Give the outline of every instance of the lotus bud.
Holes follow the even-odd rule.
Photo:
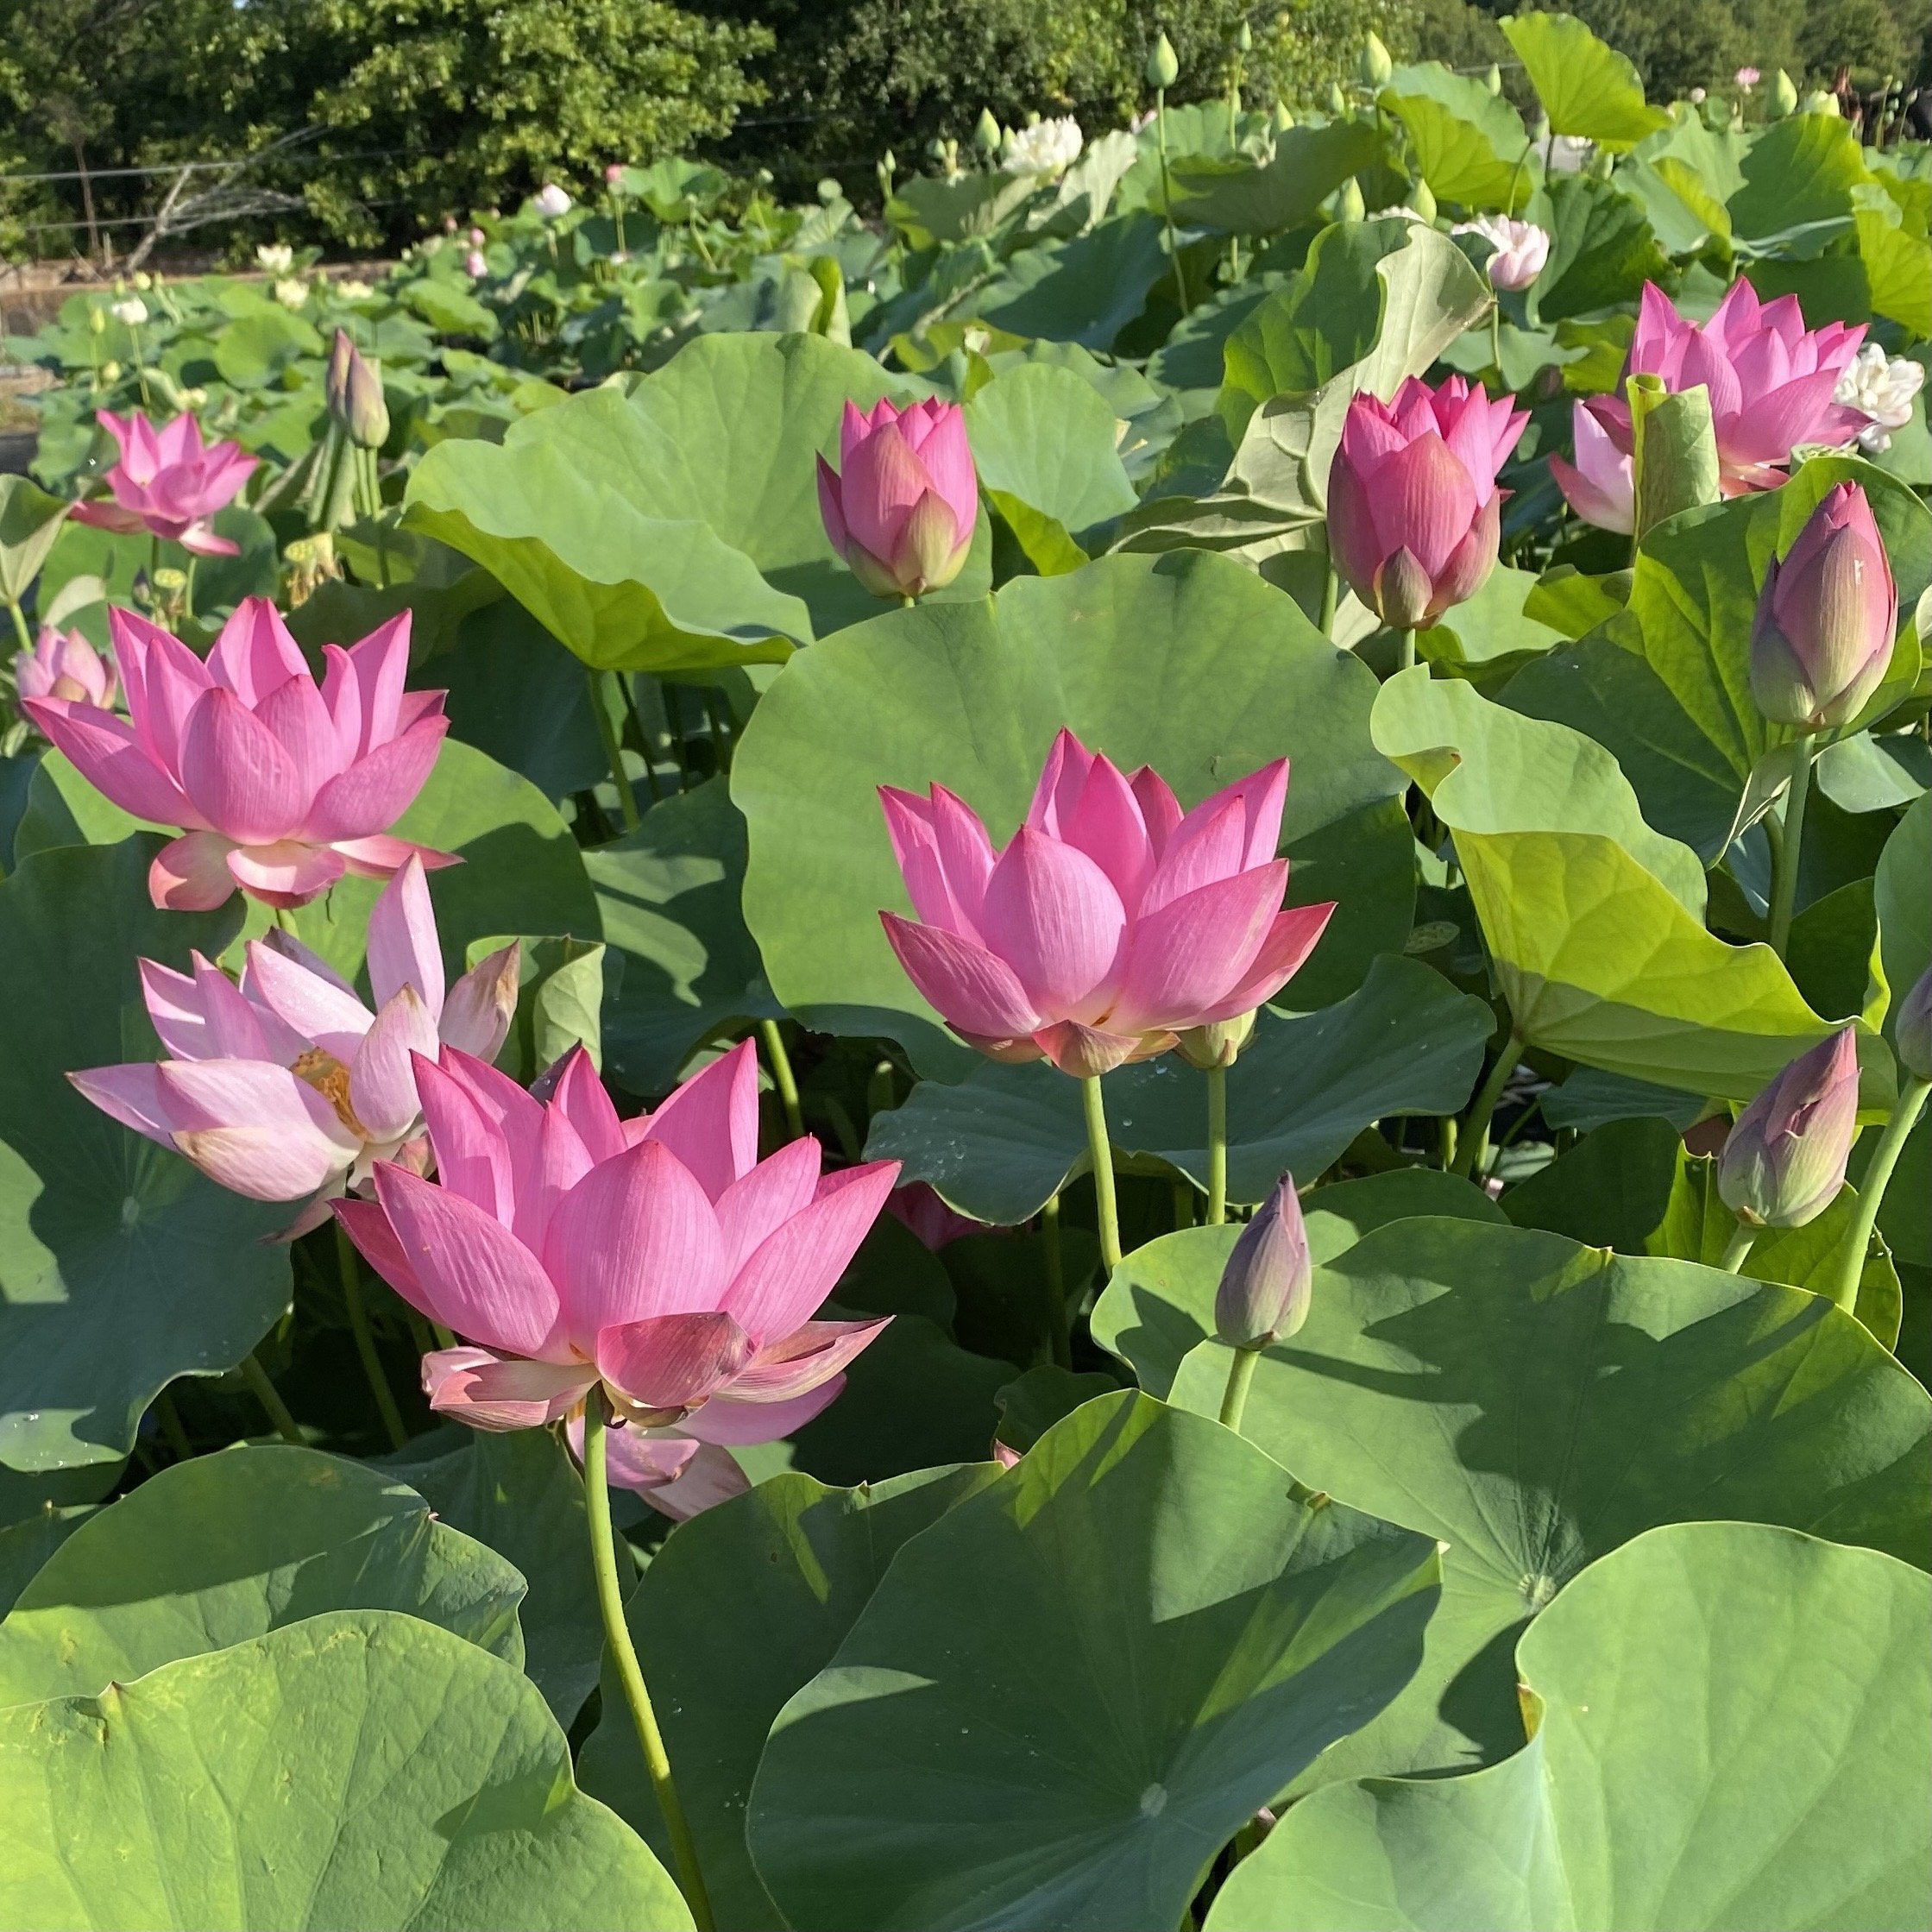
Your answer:
[[[1836,727],[1855,717],[1883,679],[1891,660],[1897,626],[1897,588],[1874,519],[1860,486],[1847,481],[1835,486],[1819,503],[1782,562],[1773,557],[1760,595],[1751,641],[1750,680],[1753,698],[1766,720],[1809,732]]]
[[[1230,1020],[1212,1023],[1182,1032],[1177,1039],[1177,1050],[1187,1063],[1201,1071],[1230,1067],[1254,1033],[1256,1015],[1253,1010]]]
[[[1905,996],[1894,1021],[1895,1045],[1898,1061],[1915,1079],[1932,1081],[1932,966],[1929,966]]]
[[[380,450],[388,438],[391,425],[381,381],[380,362],[364,358],[352,349],[349,369],[345,423],[351,441],[362,449]]]
[[[1238,1349],[1262,1348],[1298,1331],[1306,1319],[1312,1295],[1312,1264],[1305,1225],[1292,1174],[1285,1174],[1239,1236],[1222,1275],[1215,1302],[1215,1327],[1219,1339]]]
[[[607,187],[615,190],[622,184],[626,171],[623,164],[614,162],[607,165],[603,173]]]
[[[573,205],[572,197],[557,184],[551,183],[544,186],[534,198],[538,212],[547,220],[557,220],[569,212]]]
[[[884,399],[867,414],[847,402],[841,426],[840,469],[818,458],[819,500],[828,536],[867,589],[879,597],[909,598],[944,587],[958,576],[969,553],[978,516],[978,481],[960,406],[934,399],[901,409]]]
[[[1718,1161],[1719,1194],[1744,1227],[1786,1229],[1805,1225],[1828,1207],[1844,1183],[1847,1164],[1857,1131],[1859,1074],[1853,1030],[1847,1027],[1794,1060],[1752,1100],[1733,1126]]]
[[[33,648],[18,653],[14,659],[16,693],[22,697],[55,698],[89,704],[104,712],[114,709],[118,684],[115,670],[79,631],[64,632],[51,626],[41,625]]]
[[[1343,223],[1359,222],[1365,218],[1366,211],[1365,201],[1359,181],[1351,176],[1343,186],[1337,196],[1337,220]]]
[[[1371,91],[1378,90],[1388,81],[1393,72],[1393,61],[1386,45],[1372,29],[1365,37],[1358,60],[1358,74],[1362,85]]]
[[[1253,36],[1251,28],[1244,17],[1240,23],[1235,37],[1234,44],[1237,52],[1244,55],[1251,52],[1253,46]]]
[[[1331,117],[1340,117],[1347,112],[1347,101],[1338,81],[1331,80],[1324,100],[1326,110]]]
[[[1272,125],[1276,133],[1286,132],[1297,125],[1296,117],[1291,109],[1285,101],[1277,100],[1272,111]]]
[[[487,238],[484,231],[479,227],[472,226],[469,230],[467,239],[469,246],[473,249],[481,249],[486,245]]]
[[[101,366],[99,375],[103,383],[111,386],[118,381],[123,372],[118,361],[110,359]]]
[[[998,153],[1002,142],[1002,133],[999,123],[989,107],[983,106],[975,125],[972,136],[972,147],[983,155],[990,157]]]
[[[1801,104],[1801,111],[1809,114],[1820,114],[1833,117],[1841,117],[1841,109],[1834,94],[1824,90],[1817,90],[1804,98]]]
[[[1492,61],[1484,78],[1487,89],[1492,96],[1501,96],[1502,90],[1502,79],[1500,66]]]
[[[1785,71],[1781,68],[1777,72],[1772,88],[1768,104],[1774,117],[1781,118],[1790,116],[1797,108],[1798,98],[1795,84]]]
[[[345,421],[348,409],[349,377],[350,362],[356,353],[354,343],[345,330],[339,327],[336,331],[324,374],[324,395],[328,411],[337,421]]]
[[[104,332],[108,319],[107,310],[99,304],[90,305],[88,314],[88,325],[91,333],[98,337]]]
[[[465,257],[465,272],[474,280],[482,280],[489,273],[488,261],[480,250],[471,249]]]
[[[1407,205],[1425,223],[1432,225],[1436,221],[1438,211],[1437,200],[1426,180],[1419,178],[1412,185],[1407,198]]]
[[[1167,35],[1162,30],[1148,58],[1145,71],[1146,84],[1162,91],[1174,85],[1178,77],[1178,59]]]

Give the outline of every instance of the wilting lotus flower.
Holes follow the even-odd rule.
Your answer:
[[[1218,1338],[1238,1349],[1263,1347],[1300,1331],[1308,1314],[1312,1287],[1312,1262],[1305,1224],[1292,1175],[1285,1174],[1238,1237],[1218,1285],[1215,1306],[1215,1325]]]
[[[207,910],[223,903],[237,887],[271,905],[293,909],[310,902],[346,872],[386,880],[413,853],[432,868],[456,862],[452,857],[388,834],[427,778],[447,728],[441,691],[405,691],[411,615],[406,611],[350,650],[324,645],[328,672],[319,689],[278,612],[266,598],[248,598],[235,610],[205,662],[179,640],[131,612],[113,608],[109,623],[132,723],[92,704],[52,695],[22,703],[41,732],[112,802],[138,817],[186,830],[154,858],[148,881],[154,904],[175,909]]]
[[[1485,267],[1492,286],[1501,291],[1517,291],[1529,286],[1542,272],[1546,263],[1552,237],[1539,225],[1500,215],[1488,215],[1451,227],[1451,234],[1475,233],[1490,242],[1494,250]]]
[[[534,198],[534,205],[539,214],[546,219],[557,219],[568,213],[574,204],[569,193],[556,183],[544,185]]]
[[[317,1224],[327,1199],[368,1182],[375,1161],[404,1158],[421,1166],[423,1118],[410,1056],[448,1045],[489,1057],[500,1048],[516,1004],[519,950],[514,943],[481,962],[448,991],[422,864],[412,857],[379,897],[368,922],[368,968],[376,1009],[373,1013],[340,975],[293,937],[280,930],[249,945],[240,987],[198,953],[187,975],[145,959],[140,962],[148,1012],[171,1059],[104,1067],[68,1076],[83,1094],[122,1123],[184,1154],[211,1180],[252,1199],[312,1201],[290,1233]]]
[[[796,1427],[837,1394],[843,1369],[886,1324],[814,1318],[882,1207],[899,1171],[890,1161],[821,1175],[820,1143],[806,1136],[758,1162],[756,1049],[747,1041],[681,1086],[656,1113],[621,1123],[582,1048],[568,1057],[544,1104],[481,1061],[456,1050],[415,1064],[440,1182],[433,1185],[400,1163],[375,1166],[374,1202],[340,1200],[333,1210],[371,1263],[414,1307],[465,1337],[467,1345],[427,1356],[423,1375],[432,1408],[483,1429],[536,1427],[565,1418],[600,1382],[620,1420],[714,1444],[772,1440]]]
[[[916,987],[966,1042],[1003,1061],[1048,1058],[1062,1071],[1082,1079],[1167,1049],[1182,1031],[1248,1013],[1274,996],[1309,955],[1334,910],[1333,903],[1282,910],[1288,864],[1274,857],[1288,778],[1287,760],[1280,758],[1183,814],[1169,786],[1148,766],[1129,777],[1064,729],[1054,742],[1025,821],[1002,853],[965,802],[937,784],[928,797],[880,788],[890,834],[918,921],[882,911],[887,938]]]
[[[44,625],[39,630],[34,649],[16,654],[14,664],[16,692],[22,699],[53,697],[84,703],[111,713],[118,689],[115,671],[79,632],[66,632]]]
[[[1709,322],[1700,326],[1684,319],[1655,284],[1646,284],[1624,374],[1655,374],[1672,393],[1702,384],[1709,390],[1724,494],[1733,496],[1782,484],[1794,450],[1801,444],[1841,447],[1870,425],[1867,414],[1837,400],[1834,393],[1864,338],[1866,328],[1836,324],[1807,332],[1795,294],[1762,305],[1747,280],[1739,278]],[[1597,523],[1602,488],[1570,494],[1580,472],[1589,479],[1583,446],[1596,437],[1583,422],[1586,411],[1621,456],[1632,454],[1633,433],[1628,402],[1620,397],[1598,397],[1574,406],[1578,466],[1552,459],[1552,469],[1578,515]]]
[[[1551,471],[1571,509],[1584,520],[1601,528],[1624,534],[1633,532],[1635,518],[1633,444],[1627,406],[1609,396],[1595,396],[1573,405],[1573,434],[1576,460],[1574,465],[1553,454],[1550,460]]]
[[[1767,720],[1809,732],[1834,727],[1854,718],[1882,680],[1891,661],[1897,628],[1897,589],[1881,538],[1862,488],[1849,481],[1836,485],[1822,499],[1782,562],[1772,557],[1760,593],[1751,639],[1750,680],[1753,700]]]
[[[1846,368],[1835,388],[1834,400],[1869,418],[1858,435],[1859,444],[1869,454],[1883,453],[1891,444],[1890,431],[1910,422],[1914,401],[1926,378],[1923,366],[1908,357],[1888,358],[1882,345],[1867,343]]]
[[[240,545],[215,533],[209,519],[234,499],[258,463],[231,440],[205,448],[198,422],[192,413],[179,414],[157,432],[146,416],[135,411],[124,419],[104,409],[96,418],[110,431],[120,449],[122,460],[105,473],[113,500],[80,501],[71,513],[74,521],[123,533],[150,532],[198,555],[236,555]]]
[[[1859,1077],[1853,1030],[1848,1027],[1794,1060],[1746,1106],[1731,1130],[1719,1160],[1717,1178],[1721,1199],[1745,1227],[1794,1228],[1812,1221],[1835,1199],[1845,1180],[1847,1165],[1857,1130]]]
[[[1476,593],[1496,562],[1501,495],[1494,480],[1529,419],[1507,394],[1492,402],[1484,391],[1452,374],[1436,392],[1415,377],[1405,381],[1391,404],[1359,393],[1351,400],[1329,478],[1328,529],[1335,563],[1362,600],[1394,629],[1421,628]]]
[[[868,416],[847,400],[841,425],[841,467],[835,473],[822,456],[818,458],[819,500],[827,534],[867,590],[880,597],[912,597],[947,585],[958,576],[969,551],[978,513],[977,477],[960,406],[932,399],[900,409],[883,398]]]

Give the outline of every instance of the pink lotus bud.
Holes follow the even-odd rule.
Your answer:
[[[1312,1294],[1312,1264],[1305,1225],[1292,1175],[1285,1174],[1239,1236],[1222,1275],[1215,1302],[1215,1325],[1219,1339],[1237,1348],[1262,1348],[1298,1331],[1306,1319]]]
[[[456,863],[452,856],[392,836],[389,828],[414,800],[436,762],[447,727],[441,691],[405,691],[411,620],[406,611],[350,650],[324,646],[328,671],[320,687],[274,606],[266,598],[247,598],[236,609],[205,659],[146,619],[116,607],[108,620],[132,725],[93,702],[52,695],[22,701],[35,725],[106,797],[136,817],[186,829],[155,856],[148,881],[154,904],[176,909],[211,910],[240,889],[272,907],[307,904],[347,872],[387,881],[414,854],[432,868]]]
[[[157,431],[145,415],[136,411],[124,419],[103,409],[97,418],[121,447],[121,460],[105,475],[113,500],[77,502],[71,514],[76,522],[123,533],[147,532],[176,543],[197,556],[239,555],[239,544],[212,532],[211,518],[236,497],[258,464],[233,441],[205,447],[198,419],[191,413],[179,414]]]
[[[484,255],[480,250],[472,249],[467,255],[465,261],[465,271],[474,280],[483,280],[489,274],[488,264]]]
[[[677,1514],[670,1488],[689,1472],[693,1507],[720,1499],[731,1479],[702,1449],[775,1441],[809,1420],[840,1393],[845,1367],[884,1328],[886,1320],[820,1319],[817,1313],[881,1210],[899,1172],[896,1161],[821,1173],[820,1143],[807,1136],[758,1161],[758,1060],[746,1041],[685,1083],[653,1114],[621,1121],[584,1049],[574,1049],[541,1103],[480,1059],[451,1047],[413,1062],[438,1179],[434,1184],[400,1164],[375,1164],[373,1201],[338,1199],[333,1211],[373,1266],[414,1307],[464,1337],[466,1345],[426,1356],[423,1376],[433,1410],[485,1430],[544,1426],[569,1418],[598,1387],[623,1425],[610,1445],[625,1480]]]
[[[114,709],[118,686],[115,671],[79,631],[63,632],[48,625],[41,626],[33,649],[17,653],[14,660],[16,691],[21,698],[52,697],[85,703],[110,713]]]
[[[479,249],[486,245],[487,238],[485,232],[479,227],[472,226],[469,231],[467,240],[471,248]]]
[[[1331,556],[1359,597],[1391,628],[1421,628],[1476,593],[1496,562],[1501,497],[1494,480],[1529,419],[1508,395],[1492,402],[1484,391],[1452,374],[1436,392],[1415,377],[1406,380],[1390,405],[1366,393],[1352,398],[1329,478],[1328,528]]]
[[[1494,250],[1485,267],[1491,286],[1501,291],[1519,291],[1530,286],[1544,270],[1552,239],[1548,232],[1536,224],[1499,215],[1488,215],[1451,227],[1451,234],[1475,233],[1490,242]]]
[[[847,401],[841,426],[841,466],[835,472],[821,456],[817,462],[821,511],[828,537],[868,591],[879,597],[916,596],[946,586],[958,576],[970,549],[978,514],[978,481],[960,407],[933,399],[901,409],[883,398],[868,415]]]
[[[1932,1081],[1932,967],[1929,967],[1909,991],[1899,1008],[1894,1023],[1895,1042],[1898,1060],[1915,1079]]]
[[[926,1182],[913,1182],[896,1188],[887,1200],[885,1211],[916,1235],[928,1249],[936,1253],[951,1241],[967,1236],[1003,1230],[957,1212]]]
[[[353,341],[345,330],[338,327],[335,332],[324,374],[324,398],[329,412],[339,423],[347,413],[350,363],[356,353]]]
[[[1048,1058],[1063,1072],[1083,1078],[1167,1050],[1182,1033],[1244,1016],[1274,996],[1306,960],[1325,930],[1333,903],[1282,909],[1288,863],[1275,857],[1288,778],[1287,760],[1277,760],[1183,813],[1173,790],[1149,767],[1129,777],[1063,730],[1048,758],[1025,821],[1001,853],[966,802],[938,785],[926,797],[882,787],[887,826],[917,919],[881,913],[889,941],[918,991],[966,1042],[1003,1061]]]
[[[1794,1228],[1816,1218],[1839,1194],[1857,1130],[1859,1074],[1853,1030],[1848,1027],[1792,1060],[1745,1109],[1730,1131],[1718,1162],[1720,1196],[1741,1224],[1748,1227]]]
[[[1587,523],[1625,535],[1633,532],[1635,514],[1632,423],[1627,405],[1608,397],[1595,397],[1573,404],[1573,438],[1576,460],[1574,465],[1555,454],[1550,459],[1551,471],[1571,509]]]
[[[1783,560],[1772,559],[1759,596],[1751,642],[1750,681],[1753,699],[1767,721],[1809,731],[1834,727],[1854,718],[1879,684],[1891,662],[1897,627],[1897,588],[1872,513],[1860,486],[1848,481],[1835,485],[1819,503]]]
[[[607,186],[614,189],[621,184],[626,173],[625,165],[614,162],[607,165],[604,170],[604,179]]]

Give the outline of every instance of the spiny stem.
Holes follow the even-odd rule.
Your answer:
[[[760,1031],[774,1080],[779,1094],[790,1137],[795,1140],[803,1137],[804,1130],[799,1092],[790,1060],[777,1022],[770,1018],[760,1022]]]
[[[393,1449],[402,1450],[408,1439],[393,1392],[384,1373],[368,1320],[356,1257],[345,1230],[338,1221],[334,1229],[341,1284],[356,1350],[373,1394],[380,1417]]]
[[[252,1350],[243,1356],[240,1366],[245,1381],[283,1440],[295,1446],[306,1446],[305,1440],[297,1422]]]
[[[1100,1077],[1090,1076],[1081,1079],[1083,1103],[1097,1200],[1099,1239],[1103,1264],[1111,1274],[1122,1259],[1115,1178]]]
[[[626,1618],[610,1516],[607,1471],[607,1419],[602,1390],[594,1388],[585,1407],[584,1489],[597,1593],[606,1636],[642,1748],[647,1773],[670,1839],[680,1885],[698,1932],[713,1932],[714,1923],[694,1841],[674,1783],[671,1767]]]
[[[1856,1211],[1840,1255],[1830,1290],[1832,1300],[1847,1313],[1853,1312],[1866,1255],[1885,1192],[1904,1145],[1924,1108],[1932,1082],[1912,1077],[1904,1085],[1858,1188]]]

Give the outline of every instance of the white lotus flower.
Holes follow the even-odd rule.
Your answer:
[[[289,244],[261,244],[255,249],[255,255],[258,265],[266,273],[273,276],[281,277],[288,275],[293,267],[293,249]]]
[[[1498,290],[1514,291],[1529,286],[1541,273],[1547,261],[1551,239],[1549,233],[1536,224],[1499,215],[1488,215],[1451,227],[1451,234],[1474,233],[1488,241],[1495,251],[1486,264],[1490,284]]]
[[[286,308],[299,312],[306,305],[309,295],[308,285],[298,277],[275,280],[273,291],[276,301]]]
[[[1834,392],[1834,401],[1860,411],[1872,420],[1858,436],[1859,444],[1868,453],[1878,454],[1891,447],[1890,431],[1904,426],[1910,418],[1914,401],[1926,378],[1922,364],[1905,357],[1888,359],[1882,345],[1867,343],[1843,372]]]
[[[543,186],[533,199],[538,213],[546,219],[557,219],[568,213],[574,204],[571,196],[557,184],[551,183]]]
[[[1077,121],[1070,116],[1042,120],[1007,136],[1001,162],[1005,172],[1016,175],[1059,176],[1079,157],[1085,142]]]
[[[116,320],[130,328],[140,327],[149,319],[149,312],[144,302],[137,296],[121,300],[110,305],[110,312]]]
[[[1551,173],[1576,173],[1581,171],[1590,158],[1594,143],[1586,137],[1551,135],[1545,144],[1545,161],[1546,170]]]

